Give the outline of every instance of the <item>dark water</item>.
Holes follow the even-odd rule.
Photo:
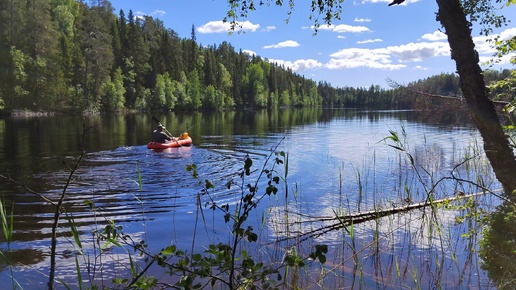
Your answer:
[[[12,269],[15,280],[25,289],[44,288],[47,281],[49,244],[55,207],[44,201],[41,196],[57,202],[83,147],[85,152],[79,167],[74,173],[63,204],[84,240],[82,258],[95,256],[95,241],[91,233],[102,228],[112,220],[135,240],[146,240],[154,253],[171,243],[186,249],[202,250],[209,243],[228,242],[230,225],[225,224],[219,214],[206,208],[210,196],[222,204],[235,204],[239,195],[224,188],[228,181],[238,181],[244,158],[249,155],[259,171],[274,149],[288,152],[288,188],[281,187],[290,196],[265,199],[251,223],[259,229],[260,237],[268,241],[284,236],[281,219],[286,215],[274,216],[282,209],[292,206],[292,211],[314,216],[333,216],[337,210],[354,212],[403,203],[405,186],[413,188],[416,201],[424,200],[422,182],[430,184],[451,171],[468,153],[468,148],[480,146],[477,132],[468,125],[431,125],[416,120],[417,113],[398,111],[372,111],[305,109],[280,111],[200,113],[156,115],[175,136],[187,130],[193,141],[193,146],[170,149],[163,152],[155,152],[145,148],[155,124],[149,114],[109,115],[86,117],[59,116],[55,117],[0,119],[0,174],[4,176],[0,183],[1,198],[8,209],[14,204],[14,232],[10,257],[16,264]],[[420,236],[426,230],[418,229],[419,237],[411,236],[410,228],[419,226],[407,224],[400,230],[399,221],[388,219],[386,223],[357,227],[355,231],[365,238],[361,247],[369,252],[372,247],[365,245],[369,237],[376,235],[390,236],[378,257],[391,260],[379,268],[390,265],[390,275],[398,276],[391,285],[382,279],[384,287],[395,289],[402,284],[415,287],[425,279],[422,289],[435,282],[426,275],[439,265],[456,269],[439,278],[444,286],[459,283],[457,288],[488,284],[486,274],[473,265],[477,260],[467,261],[472,257],[452,256],[454,249],[447,249],[443,257],[453,262],[437,261],[434,249],[443,248],[431,237]],[[66,218],[62,218],[59,228],[57,275],[66,281],[76,281],[73,239]],[[384,139],[391,131],[406,132],[410,152],[424,168],[422,181],[418,179],[399,151],[385,144]],[[340,280],[363,281],[353,286],[365,285],[379,276],[373,263],[363,262],[365,278],[355,278],[347,263],[342,264],[341,277],[331,279],[330,286],[340,287]],[[344,255],[343,233],[331,232],[318,238],[314,242],[329,244],[335,256]],[[123,251],[114,253],[104,270],[108,277],[123,275],[115,265],[129,261]],[[454,185],[442,182],[436,191],[440,196],[453,195]],[[215,189],[208,195],[199,195],[205,178],[214,183]],[[4,264],[0,282],[11,284],[10,270]],[[196,179],[185,169],[188,164],[196,164],[200,176]],[[393,267],[405,264],[406,270],[402,280]],[[452,224],[456,213],[442,216],[443,223]],[[431,267],[412,265],[417,259],[430,261]],[[7,245],[2,235],[0,248],[7,253]],[[497,185],[494,181],[486,178],[487,185]],[[461,233],[453,233],[452,240]],[[313,288],[308,282],[304,287]],[[459,269],[457,259],[462,263]]]

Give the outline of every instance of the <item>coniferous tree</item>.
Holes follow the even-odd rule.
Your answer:
[[[180,81],[183,74],[186,68],[184,58],[184,54],[182,48],[181,41],[177,33],[170,29],[168,30],[168,34],[170,41],[171,57],[168,61],[168,71],[171,71],[171,77],[173,80]]]
[[[148,62],[150,58],[149,49],[144,40],[141,27],[141,22],[139,18],[134,19],[134,18],[129,20],[129,25],[128,38],[131,39],[129,47],[129,57],[127,57],[133,61],[133,67],[135,79],[134,80],[134,86],[133,90],[134,94],[129,101],[129,105],[135,96],[143,95],[146,88],[145,83],[145,77],[149,70],[150,66]],[[132,10],[130,14],[132,17]]]
[[[362,88],[336,88],[325,82],[317,83],[294,72],[289,68],[240,51],[236,52],[230,43],[224,42],[217,46],[202,47],[197,44],[194,25],[189,38],[180,38],[174,30],[164,27],[163,22],[148,16],[136,17],[130,10],[127,19],[122,9],[116,17],[108,0],[94,0],[89,2],[69,0],[29,0],[23,8],[18,0],[0,1],[0,62],[2,69],[0,73],[0,108],[3,98],[6,108],[43,108],[47,107],[85,109],[92,111],[103,110],[119,110],[122,102],[126,108],[151,109],[190,109],[295,106],[361,107],[376,108],[407,108],[417,103],[401,97],[399,91],[383,89],[377,86]],[[442,74],[412,84],[423,91],[451,96],[460,95],[458,78],[454,75]],[[123,101],[113,105],[108,100],[112,95],[115,79],[123,78]],[[493,97],[512,100],[515,96],[503,95],[498,88],[493,91]],[[31,31],[33,27],[49,27],[44,31]],[[498,79],[494,73],[488,73],[485,78]],[[39,25],[50,20],[49,26]],[[37,11],[30,7],[44,8]]]
[[[216,87],[216,79],[215,74],[216,76],[215,67],[216,69],[215,62],[215,58],[213,52],[210,48],[205,49],[204,60],[203,68],[204,74],[204,85],[207,86],[211,85],[215,87]]]
[[[0,1],[0,81],[0,110],[5,105],[8,107],[13,107],[17,99],[21,97],[15,88],[23,87],[18,80],[24,76],[17,75],[16,66],[19,62],[19,54],[21,46],[22,36],[21,29],[24,20],[22,10],[21,1],[11,0]]]
[[[196,69],[197,61],[198,60],[197,53],[198,55],[196,39],[195,27],[196,26],[192,25],[191,32],[191,36],[190,40],[188,44],[188,58],[187,56],[188,64],[188,71],[189,73]]]
[[[162,31],[165,31],[164,25],[162,21],[148,16],[145,16],[143,21],[141,25],[142,29],[142,34],[144,42],[144,45],[148,47],[148,54],[149,56],[147,61],[148,63],[144,77],[144,81],[143,85],[148,88],[151,88],[155,86],[156,78],[158,74],[164,75],[167,72],[166,67],[166,62],[165,60],[166,54],[161,54],[161,39]]]
[[[81,50],[84,56],[83,83],[85,104],[84,102],[85,110],[92,111],[98,111],[101,106],[101,95],[100,91],[103,83],[109,80],[114,60],[110,30],[115,20],[110,3],[106,1],[95,2],[100,6],[94,6],[90,9],[85,11],[86,13],[83,19],[81,35]]]
[[[27,108],[39,110],[54,107],[53,99],[59,92],[57,89],[62,81],[60,74],[58,62],[58,35],[56,26],[51,17],[51,8],[50,3],[46,0],[28,0],[24,10],[26,20],[23,26],[23,32],[26,36],[22,42],[21,49],[29,56],[26,66],[26,70],[28,75],[26,87],[29,94],[29,99],[24,102]]]
[[[129,47],[129,42],[127,34],[127,20],[124,11],[120,9],[119,16],[116,23],[118,39],[118,43],[113,47],[115,56],[115,66],[123,68],[123,72],[126,73],[125,66],[125,59],[128,55]],[[114,41],[117,39],[115,37]]]
[[[69,97],[74,94],[75,66],[75,61],[74,59],[78,50],[80,50],[76,42],[76,37],[78,30],[78,26],[77,24],[80,13],[80,7],[79,3],[73,0],[52,0],[51,5],[52,17],[56,25],[57,29],[59,45],[59,51],[57,58],[61,80],[56,102],[60,107],[64,107],[68,105]]]
[[[201,82],[199,78],[198,70],[194,69],[189,75],[188,80],[189,78],[189,81],[187,87],[187,94],[190,96],[191,100],[191,108],[194,109],[200,109],[202,105],[202,89]]]

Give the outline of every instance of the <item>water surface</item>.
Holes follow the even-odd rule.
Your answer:
[[[412,187],[414,201],[423,201],[426,197],[423,184],[431,184],[454,169],[471,148],[481,144],[476,130],[466,124],[435,125],[417,121],[417,113],[402,111],[379,111],[300,109],[279,111],[202,113],[157,115],[168,130],[177,135],[187,130],[193,141],[193,146],[170,149],[163,152],[155,152],[145,148],[155,124],[148,114],[77,117],[11,118],[0,120],[0,174],[17,182],[9,182],[4,178],[0,183],[2,198],[7,206],[14,204],[15,232],[10,246],[15,258],[14,277],[26,290],[37,285],[44,288],[47,281],[49,243],[55,207],[42,200],[41,196],[54,201],[59,199],[73,167],[84,148],[84,155],[79,167],[74,173],[64,201],[64,207],[84,239],[84,247],[92,256],[96,249],[92,232],[103,229],[109,221],[114,221],[134,240],[146,240],[154,253],[171,244],[200,251],[209,243],[228,242],[230,225],[224,223],[220,214],[205,207],[214,200],[219,204],[235,204],[239,196],[237,189],[228,190],[225,185],[228,181],[241,182],[238,176],[248,155],[254,162],[254,170],[259,171],[275,150],[288,153],[288,187],[282,184],[279,196],[263,200],[251,222],[259,232],[264,244],[285,237],[284,214],[274,215],[284,209],[309,216],[332,216],[338,211],[357,212],[402,204],[407,196],[404,186]],[[431,266],[456,267],[458,258],[472,269],[457,269],[438,279],[466,287],[465,276],[478,285],[488,285],[487,275],[466,256],[451,256],[455,249],[446,249],[442,257],[453,262],[437,260],[434,250],[442,246],[431,237],[411,236],[413,232],[422,233],[417,224],[406,224],[406,215],[402,223],[394,217],[383,223],[366,224],[356,229],[364,242],[354,250],[373,248],[365,245],[376,235],[389,236],[388,243],[376,248],[377,265],[391,266],[390,275],[396,276],[395,266],[404,265],[410,270],[414,259],[428,259]],[[365,277],[357,278],[356,261],[345,259],[340,277],[329,279],[331,285],[373,285],[396,289],[402,279],[407,287],[416,287],[423,279],[427,286],[435,282],[426,275],[423,267],[412,277],[406,273],[403,278],[382,279],[380,283],[373,263],[363,262]],[[72,283],[76,279],[74,255],[75,251],[66,218],[62,218],[59,228],[58,261],[57,276]],[[391,131],[407,135],[407,150],[415,159],[424,176],[419,180],[405,154],[385,143]],[[334,256],[347,256],[344,250],[350,236],[337,231],[319,237],[312,242],[330,244]],[[127,255],[117,252],[112,264],[106,262],[105,272],[110,276],[121,275],[115,264],[129,261]],[[436,192],[436,197],[453,196],[456,190],[451,183],[442,182]],[[208,178],[216,188],[203,194],[202,182]],[[197,166],[199,178],[194,178],[185,168],[193,163]],[[453,224],[456,213],[441,216],[441,222]],[[5,266],[0,282],[11,283],[9,271]],[[420,220],[424,214],[413,213],[412,220]],[[492,179],[486,178],[486,186],[497,186]],[[4,241],[0,246],[4,252],[8,248]]]

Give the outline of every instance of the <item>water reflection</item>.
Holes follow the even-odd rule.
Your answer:
[[[479,254],[482,259],[482,268],[487,270],[489,278],[493,281],[497,289],[514,289],[516,286],[516,263],[514,262],[516,257],[516,222],[515,218],[516,210],[516,205],[506,202],[491,214],[489,226],[483,233]]]
[[[462,161],[467,152],[461,150],[479,137],[468,125],[432,126],[414,121],[418,116],[406,111],[390,111],[328,110],[314,109],[251,112],[173,113],[157,116],[173,135],[188,130],[194,146],[173,148],[158,153],[146,148],[153,126],[151,115],[94,116],[86,118],[68,117],[29,119],[7,119],[0,123],[0,173],[20,181],[23,185],[0,181],[0,189],[5,195],[6,204],[15,204],[14,244],[20,249],[37,249],[45,259],[25,263],[38,265],[25,272],[46,271],[49,238],[54,208],[29,191],[24,185],[52,200],[59,198],[70,172],[62,164],[74,164],[82,146],[81,134],[83,127],[92,128],[87,131],[85,145],[87,154],[75,175],[64,202],[64,207],[85,240],[91,241],[91,233],[111,222],[121,226],[135,239],[149,240],[154,251],[173,243],[185,249],[191,248],[195,224],[201,215],[199,205],[206,205],[208,201],[200,184],[207,178],[216,186],[210,197],[221,203],[234,204],[240,195],[224,186],[231,181],[237,182],[244,158],[250,156],[258,171],[276,145],[289,154],[288,188],[282,188],[289,198],[278,196],[259,206],[254,221],[259,229],[264,216],[270,217],[267,229],[262,229],[268,243],[283,234],[307,230],[315,225],[307,223],[307,228],[281,228],[280,216],[285,216],[285,209],[311,216],[331,216],[336,211],[357,212],[403,204],[409,196],[405,186],[410,189],[412,201],[423,201],[427,196],[429,187]],[[473,264],[476,260],[466,263],[467,256],[451,256],[456,251],[445,249],[451,245],[461,247],[459,230],[444,239],[439,235],[436,223],[445,228],[451,227],[460,211],[449,211],[436,215],[431,212],[417,211],[412,213],[360,225],[354,229],[355,241],[346,230],[331,232],[311,242],[331,244],[336,277],[330,281],[340,288],[339,279],[363,285],[356,274],[357,268],[372,283],[395,289],[399,286],[417,287],[423,280],[429,285],[439,279],[443,287],[474,273]],[[203,208],[207,221],[198,232],[195,245],[200,251],[207,242],[228,241],[228,227],[219,214]],[[381,141],[392,130],[401,131],[403,127],[410,139],[409,149],[414,158],[417,170],[425,173],[422,181],[414,172],[413,166]],[[60,274],[73,279],[73,259],[66,258],[76,249],[72,246],[69,220],[63,219],[59,227]],[[433,190],[436,198],[452,194],[457,190],[453,184],[443,182]],[[184,168],[189,164],[196,164],[200,176],[197,180]],[[127,261],[126,253],[117,253],[119,261]],[[92,253],[94,246],[90,243],[85,245],[85,251]],[[495,185],[495,180],[484,178],[485,185]],[[471,178],[468,172],[460,171],[457,176]],[[281,250],[264,247],[270,255]],[[475,281],[485,282],[485,273]],[[458,269],[458,265],[466,265],[468,270]],[[443,272],[446,267],[459,270]],[[361,257],[360,263],[349,257]],[[386,278],[377,280],[382,272]]]
[[[0,256],[0,271],[3,271],[9,268],[10,266],[15,267],[25,265],[25,266],[32,265],[36,264],[43,261],[45,259],[42,251],[35,249],[11,249],[13,250],[5,249],[0,249],[2,253]]]

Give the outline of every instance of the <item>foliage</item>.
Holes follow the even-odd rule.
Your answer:
[[[319,1],[312,0],[310,8],[311,12],[309,19],[314,21],[314,30],[317,32],[322,20],[323,24],[330,24],[335,20],[339,19],[342,12],[342,4],[345,0],[317,0]],[[238,19],[247,18],[250,11],[256,10],[256,5],[275,5],[282,6],[285,1],[275,1],[269,0],[256,2],[252,0],[250,1],[241,1],[229,0],[230,7],[224,20],[225,21],[229,21],[233,30],[238,26]],[[295,10],[295,0],[289,0],[288,5],[289,9],[288,16]]]
[[[118,111],[124,108],[123,96],[125,92],[125,88],[123,86],[123,81],[122,70],[119,68],[117,68],[113,77],[113,80],[109,80],[104,83],[101,88],[101,97],[104,109],[108,111]]]
[[[259,237],[252,225],[247,225],[251,213],[257,210],[258,205],[264,198],[279,194],[278,186],[282,181],[286,182],[287,168],[287,155],[282,151],[269,154],[261,170],[255,170],[253,160],[247,156],[244,160],[242,169],[238,174],[239,182],[229,180],[226,185],[229,191],[236,187],[235,193],[239,194],[236,203],[218,203],[213,196],[214,184],[208,180],[201,181],[195,164],[186,165],[186,169],[197,180],[202,188],[198,198],[207,198],[205,207],[221,213],[226,223],[231,224],[230,240],[226,243],[222,243],[207,245],[202,253],[184,251],[175,245],[168,246],[153,254],[144,240],[137,241],[124,232],[123,228],[107,216],[100,222],[106,225],[93,230],[93,251],[84,247],[91,242],[83,240],[71,213],[65,212],[61,206],[67,195],[67,189],[80,163],[81,157],[72,168],[65,187],[56,205],[56,214],[53,229],[57,227],[60,213],[64,212],[69,225],[71,236],[68,241],[74,245],[75,267],[79,289],[86,288],[85,281],[89,282],[89,289],[121,288],[126,289],[154,289],[159,283],[175,289],[199,289],[209,287],[235,289],[274,289],[286,283],[279,269],[287,267],[299,268],[304,267],[309,259],[325,264],[328,249],[327,245],[315,245],[313,252],[304,257],[300,256],[295,247],[287,249],[281,261],[267,264],[251,254],[252,244],[257,243]],[[126,274],[115,274],[110,282],[105,279],[102,269],[107,261],[119,254],[125,254],[128,258],[122,265],[128,270]],[[146,272],[154,265],[161,267],[173,278],[173,284],[165,284]],[[0,214],[5,235],[8,243],[12,238],[13,212],[9,223],[3,203],[0,203]],[[88,199],[83,202],[91,211],[101,213],[97,216],[102,216],[101,208],[97,208],[94,201]],[[142,191],[142,176],[137,166],[137,185]],[[281,164],[285,170],[284,176],[280,176],[281,171],[275,168]],[[67,289],[73,288],[67,282],[57,279]],[[259,190],[263,183],[262,179],[267,182],[263,190]],[[52,266],[50,277],[57,274]],[[50,289],[54,288],[53,280],[48,284]],[[56,253],[52,248],[51,254],[55,259]]]
[[[409,106],[396,91],[378,88],[336,88],[326,82],[316,82],[295,73],[290,69],[257,56],[237,51],[228,43],[203,47],[197,44],[193,26],[191,38],[180,38],[173,29],[166,28],[161,20],[150,17],[136,18],[131,10],[127,15],[122,9],[115,15],[109,1],[96,1],[88,3],[77,1],[38,0],[38,4],[49,8],[30,11],[18,0],[5,2],[8,13],[0,13],[0,24],[5,32],[0,34],[0,65],[7,69],[0,72],[0,99],[7,110],[18,109],[48,110],[119,111],[125,109],[152,110],[193,109],[268,108],[280,106],[323,106],[332,107],[405,108]],[[322,17],[325,22],[339,14],[340,1],[312,1],[312,11],[315,22]],[[38,33],[30,27],[48,27]],[[41,23],[34,23],[34,19],[40,19]],[[27,41],[30,36],[35,41]]]
[[[26,6],[19,0],[6,2],[0,14],[1,31],[0,36],[0,65],[7,69],[1,71],[0,102],[5,104],[5,109],[62,110],[69,109],[93,111],[118,111],[122,109],[161,110],[178,108],[195,109],[229,108],[253,104],[257,107],[265,107],[274,102],[268,100],[274,92],[302,84],[298,93],[303,99],[311,96],[310,90],[317,87],[316,83],[275,64],[271,65],[266,60],[236,51],[227,42],[217,46],[201,47],[196,42],[194,26],[191,39],[180,38],[174,30],[165,28],[162,21],[150,17],[136,18],[131,10],[127,15],[121,10],[116,17],[109,1],[98,1],[90,2],[43,0],[32,1]],[[257,66],[265,70],[253,85],[242,85],[249,66]],[[276,80],[274,90],[269,90],[267,82],[272,79]],[[36,5],[39,9],[30,9],[29,5]],[[207,100],[204,95],[205,91],[209,93]],[[249,99],[258,101],[249,103]]]
[[[513,109],[516,105],[516,70],[511,70],[513,71],[508,71],[504,74],[504,78],[490,84],[489,89],[494,95],[496,100],[506,101],[509,102],[505,110],[510,116],[514,117],[514,111]],[[498,40],[495,43],[497,47],[497,53],[496,55],[499,59],[507,56],[515,51],[516,51],[516,38],[512,38],[504,41]],[[516,64],[516,58],[512,57],[511,62],[513,65]]]
[[[305,260],[309,258],[317,259],[322,263],[326,261],[327,246],[316,246],[315,251],[306,258],[299,257],[296,251],[287,251],[281,264],[274,267],[274,264],[266,265],[261,261],[257,261],[245,250],[240,249],[242,243],[254,243],[258,242],[258,236],[254,231],[253,227],[245,225],[250,215],[257,207],[259,202],[265,197],[278,194],[277,186],[283,178],[279,176],[275,167],[286,163],[286,154],[282,152],[276,152],[270,169],[266,167],[272,155],[268,159],[253,183],[245,181],[253,174],[253,160],[248,157],[245,158],[242,170],[239,174],[240,182],[230,181],[226,183],[227,190],[231,190],[233,186],[237,186],[240,197],[236,204],[232,205],[228,203],[220,204],[216,201],[211,192],[215,186],[208,180],[198,182],[203,188],[201,194],[209,199],[204,206],[221,212],[226,223],[232,223],[232,237],[230,242],[226,244],[222,243],[209,245],[204,254],[193,254],[189,256],[174,246],[163,249],[158,257],[159,263],[167,268],[172,273],[178,273],[182,275],[176,286],[183,288],[200,288],[203,280],[209,283],[212,287],[222,284],[226,285],[229,289],[256,289],[258,284],[263,289],[274,289],[283,279],[278,269],[287,266],[301,267],[305,265]],[[186,167],[195,179],[199,179],[197,167],[194,163]],[[264,193],[259,193],[259,182],[263,176],[268,180]],[[167,254],[179,260],[172,264],[167,262]]]
[[[497,4],[507,1],[505,0],[497,0],[493,1],[489,0],[461,0],[463,8],[471,23],[479,23],[481,26],[481,35],[487,35],[492,34],[494,28],[499,28],[506,25],[509,21],[505,16],[497,14],[499,8],[494,6],[493,3],[497,3]],[[507,3],[511,3],[508,0]]]

